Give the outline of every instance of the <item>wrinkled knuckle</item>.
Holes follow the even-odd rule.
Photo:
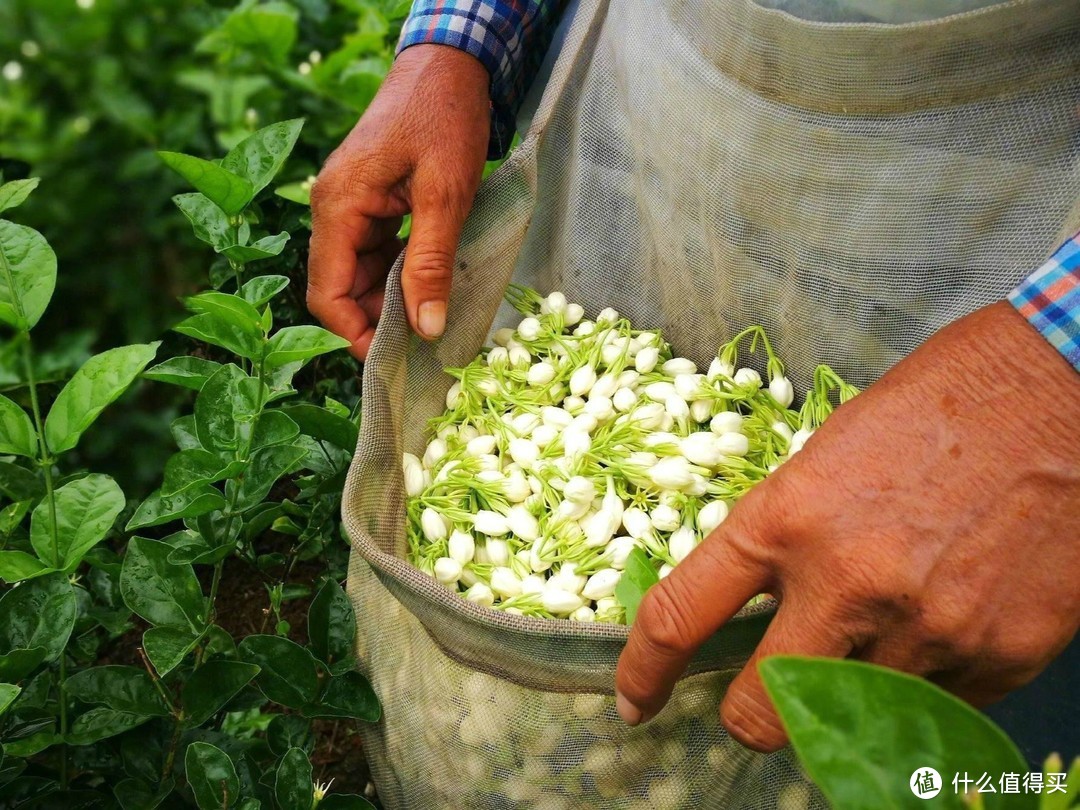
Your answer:
[[[454,259],[454,253],[440,246],[431,246],[419,247],[409,246],[406,250],[406,254],[408,277],[412,283],[425,289],[434,290],[441,290],[449,285],[452,273],[452,263]]]
[[[782,729],[767,722],[768,713],[763,711],[761,705],[750,697],[744,689],[731,691],[721,705],[720,712],[720,719],[723,726],[733,738],[746,747],[759,752],[767,753],[777,750],[783,746],[785,738]]]
[[[1054,645],[1037,632],[1009,631],[994,636],[988,645],[988,656],[997,667],[1008,672],[1024,673],[1040,671],[1051,659],[1057,650]]]
[[[680,599],[668,583],[661,583],[648,591],[640,606],[636,623],[646,643],[654,650],[664,654],[675,655],[684,653],[693,646],[693,625],[687,604],[684,600]]]

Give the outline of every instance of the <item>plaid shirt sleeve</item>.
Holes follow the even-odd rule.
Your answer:
[[[489,158],[502,157],[509,148],[515,129],[514,119],[525,94],[543,59],[565,0],[414,0],[410,15],[403,26],[397,52],[418,44],[443,44],[464,50],[480,60],[491,76],[492,123]]]
[[[1021,282],[1008,296],[1009,302],[1080,372],[1080,232],[1063,244],[1045,264]]]

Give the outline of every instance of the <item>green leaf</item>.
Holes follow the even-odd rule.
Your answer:
[[[659,581],[659,576],[656,570],[643,550],[635,547],[631,552],[627,559],[623,575],[616,586],[615,595],[617,600],[626,610],[627,625],[633,624],[641,601],[647,590]]]
[[[185,756],[185,766],[187,781],[195,796],[198,807],[202,810],[219,810],[236,805],[239,799],[240,784],[234,764],[228,754],[211,744],[203,742],[193,742],[188,746]]]
[[[208,380],[196,399],[194,411],[197,435],[204,448],[217,451],[236,451],[253,428],[259,409],[260,381],[250,377],[233,364],[227,364]]]
[[[285,706],[299,708],[315,700],[319,687],[318,674],[315,660],[307,649],[285,638],[267,635],[253,635],[243,639],[238,646],[238,654],[241,659],[260,666],[261,670],[256,679],[256,684],[268,699]]]
[[[1026,763],[1015,746],[987,717],[960,700],[921,679],[877,666],[855,661],[779,656],[764,659],[759,665],[761,676],[805,769],[834,807],[923,808],[926,801],[911,790],[910,781],[918,770],[933,768],[946,780],[956,772],[992,773],[1027,772]],[[1000,794],[982,794],[986,808],[1031,808],[1031,796]],[[937,785],[942,788],[934,806],[962,809],[968,805],[947,785]]]
[[[350,342],[320,327],[309,325],[282,328],[272,337],[265,349],[264,361],[267,369],[272,369],[296,361],[305,361],[322,354],[348,347]]]
[[[208,291],[186,299],[185,304],[196,313],[213,315],[239,329],[243,330],[257,339],[261,341],[260,314],[256,308],[240,296],[214,291]]]
[[[354,794],[331,794],[326,796],[319,804],[319,810],[376,810],[375,806],[361,796]]]
[[[294,182],[281,185],[275,188],[274,193],[282,198],[295,203],[306,206],[310,206],[310,201],[311,185],[306,182]]]
[[[126,526],[129,531],[160,525],[174,520],[198,516],[226,507],[226,501],[221,492],[210,485],[202,487],[194,487],[174,496],[166,498],[161,495],[160,490],[155,491],[142,502]]]
[[[307,453],[305,448],[294,445],[275,445],[257,450],[252,454],[250,463],[239,485],[239,491],[236,498],[236,509],[243,510],[255,506],[265,500],[274,484],[283,476],[293,470],[297,463],[306,457]]]
[[[296,438],[300,433],[300,427],[285,413],[279,410],[267,410],[262,413],[257,420],[251,446],[253,450],[274,445],[286,443]]]
[[[65,739],[69,745],[78,746],[88,745],[126,732],[149,720],[150,716],[119,711],[103,706],[92,709],[75,719]]]
[[[261,308],[289,285],[290,281],[287,277],[279,275],[264,275],[255,277],[244,283],[239,292],[240,296],[257,308]]]
[[[15,180],[0,185],[0,213],[15,208],[23,203],[40,182],[39,177],[20,180]]]
[[[223,348],[232,353],[248,359],[256,359],[262,350],[263,344],[261,336],[257,337],[249,332],[213,315],[204,313],[192,316],[173,327],[173,331],[187,336],[199,341]]]
[[[123,810],[155,810],[173,791],[174,783],[172,778],[156,787],[135,777],[121,780],[114,788],[114,794],[122,809]]]
[[[170,498],[195,488],[202,488],[221,479],[234,477],[242,472],[246,466],[246,462],[240,461],[227,462],[209,451],[200,448],[181,451],[170,457],[165,466],[163,481],[160,491],[162,498]]]
[[[275,123],[256,131],[235,146],[222,161],[222,167],[251,181],[256,193],[266,187],[278,173],[292,150],[304,124],[304,119],[293,119]]]
[[[306,752],[299,748],[290,748],[281,759],[277,768],[274,792],[276,801],[281,810],[311,810],[314,799],[314,787],[312,781],[312,766]]]
[[[179,449],[193,449],[201,447],[196,431],[194,414],[189,414],[175,418],[170,424],[170,432]]]
[[[50,410],[45,422],[45,435],[50,451],[60,453],[75,447],[81,435],[94,421],[105,407],[118,398],[132,383],[153,358],[161,342],[157,341],[149,344],[137,344],[115,348],[91,357],[73,376],[59,393]]]
[[[213,361],[191,356],[184,356],[169,359],[145,371],[142,376],[147,379],[173,384],[197,391],[201,390],[207,379],[221,368],[221,364]]]
[[[282,232],[277,234],[264,237],[249,245],[232,245],[218,251],[234,262],[247,263],[276,256],[281,253],[290,237],[288,233]]]
[[[304,706],[300,712],[306,717],[315,718],[352,718],[374,723],[381,717],[381,709],[377,696],[367,679],[357,671],[349,671],[331,678],[318,702]]]
[[[314,746],[314,740],[311,721],[293,714],[275,714],[266,729],[266,742],[272,753],[276,756],[282,756],[289,748],[298,747],[310,752]]]
[[[185,681],[182,692],[182,701],[186,724],[190,727],[200,726],[215,714],[261,671],[257,665],[237,661],[219,660],[210,660],[200,667]]]
[[[69,677],[65,683],[67,693],[88,704],[102,704],[117,711],[149,716],[169,716],[169,708],[160,695],[146,671],[130,666],[108,665],[85,669]]]
[[[255,191],[251,182],[216,164],[196,157],[175,152],[159,151],[158,155],[167,166],[172,169],[223,211],[227,216],[236,216],[244,209],[254,196]]]
[[[44,486],[40,479],[30,471],[25,468],[10,462],[0,462],[0,493],[14,501],[21,501],[28,500],[38,497],[44,493]]]
[[[105,538],[125,504],[124,494],[112,478],[101,474],[91,474],[64,485],[54,492],[56,527],[56,535],[60,544],[54,551],[53,542],[52,510],[47,500],[40,502],[31,515],[30,536],[31,542],[39,557],[51,567],[71,573],[89,550]]]
[[[308,625],[309,645],[316,656],[327,664],[352,658],[357,626],[351,601],[337,582],[329,579],[320,589],[311,603],[308,614]]]
[[[0,715],[5,712],[22,690],[16,685],[8,683],[0,683]],[[3,192],[3,187],[0,187],[0,192]]]
[[[235,550],[235,543],[225,542],[218,546],[211,546],[203,535],[196,533],[181,533],[185,537],[173,543],[167,560],[174,564],[214,564],[225,558]]]
[[[30,228],[0,219],[0,321],[22,331],[28,330],[36,324],[47,307],[55,287],[57,268],[56,255],[41,234]]]
[[[10,756],[25,758],[32,757],[54,745],[64,742],[64,738],[52,730],[55,726],[50,724],[47,730],[37,731],[19,739],[5,742],[4,747],[4,753]]]
[[[0,551],[0,578],[9,583],[14,583],[35,577],[54,570],[41,562],[35,557],[25,552],[16,550]]]
[[[0,680],[7,682],[15,682],[20,681],[36,669],[45,659],[47,651],[41,646],[28,649],[16,649],[4,654],[0,654]]]
[[[326,441],[351,453],[355,451],[358,438],[358,427],[352,421],[313,404],[305,403],[283,408],[284,412],[297,423],[301,432],[318,440]]]
[[[143,634],[143,649],[157,672],[162,678],[182,662],[187,655],[192,652],[202,638],[201,634],[194,633],[185,628],[171,627],[152,627]]]
[[[63,651],[74,626],[76,615],[76,595],[65,574],[53,573],[33,579],[7,591],[0,599],[0,651],[28,650],[39,647],[45,650],[44,661],[56,660]]]
[[[283,65],[296,39],[299,14],[291,5],[281,2],[268,2],[259,4],[243,4],[232,12],[222,25],[222,32],[235,44],[250,51],[261,58],[273,64]]]
[[[168,561],[169,546],[161,542],[135,536],[131,539],[124,560],[120,583],[120,591],[127,607],[153,625],[188,628],[197,633],[204,629],[206,606],[200,585],[190,565],[176,565]]]
[[[191,224],[196,237],[209,244],[217,251],[233,242],[234,238],[228,218],[222,210],[206,196],[200,193],[188,193],[174,196],[173,201]]]
[[[0,454],[12,454],[31,457],[36,457],[38,452],[36,431],[29,417],[23,409],[7,397],[0,396]]]

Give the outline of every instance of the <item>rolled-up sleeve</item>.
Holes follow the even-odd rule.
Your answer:
[[[1008,296],[1009,302],[1080,372],[1080,232],[1063,244],[1047,262],[1021,282]]]

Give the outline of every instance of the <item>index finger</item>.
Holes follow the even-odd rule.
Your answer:
[[[620,714],[630,726],[649,719],[665,705],[676,683],[696,651],[716,630],[734,616],[752,597],[769,589],[772,581],[772,569],[758,549],[761,545],[759,537],[749,534],[754,499],[747,496],[721,525],[665,578],[648,590],[642,602],[616,670],[616,703]]]

